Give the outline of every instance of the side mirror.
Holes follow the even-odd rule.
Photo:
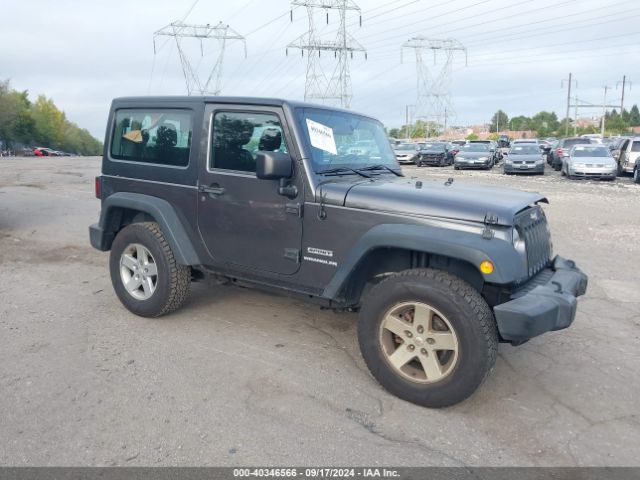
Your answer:
[[[504,156],[508,156],[508,152],[503,152],[502,155]]]
[[[264,151],[258,151],[256,157],[256,177],[260,179],[274,180],[290,178],[292,175],[292,158],[287,154],[282,152]]]
[[[489,151],[491,152],[495,152],[495,149],[494,148],[490,148]]]

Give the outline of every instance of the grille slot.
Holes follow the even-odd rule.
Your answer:
[[[528,276],[531,277],[535,275],[543,269],[548,266],[551,255],[551,241],[546,218],[542,209],[536,206],[521,212],[516,218],[515,224],[519,229],[524,239],[526,248]]]

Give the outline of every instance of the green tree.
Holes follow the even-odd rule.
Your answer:
[[[509,118],[505,112],[499,109],[491,118],[491,125],[490,130],[494,132],[498,132],[500,130],[506,130],[508,127]]]
[[[530,129],[536,131],[540,137],[548,136],[552,133],[557,131],[559,126],[559,122],[557,116],[554,112],[541,111],[532,117],[531,120]]]
[[[470,133],[466,138],[466,140],[472,141],[473,140],[478,140],[478,135],[474,133]]]
[[[399,138],[401,134],[399,129],[397,128],[393,128],[389,130],[388,135],[391,137],[395,138]]]
[[[630,126],[640,126],[640,112],[637,105],[635,104],[634,104],[631,109],[629,113],[629,122]]]
[[[509,129],[516,131],[531,130],[530,129],[531,118],[521,115],[512,118],[509,123]]]

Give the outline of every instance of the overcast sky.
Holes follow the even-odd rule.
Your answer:
[[[362,28],[358,24],[358,14],[349,13],[349,33],[367,49],[369,59],[358,53],[350,64],[353,89],[352,109],[378,117],[391,128],[404,122],[405,106],[416,103],[416,59],[407,51],[401,64],[400,44],[414,35],[457,39],[468,48],[468,66],[462,54],[455,58],[451,87],[457,125],[486,122],[499,107],[512,116],[554,109],[563,118],[566,104],[566,90],[561,89],[561,80],[572,72],[578,83],[576,93],[581,100],[601,104],[605,85],[609,86],[608,102],[619,104],[622,75],[639,84],[628,90],[625,106],[640,101],[640,21],[640,2],[629,0],[361,0]],[[226,95],[274,96],[303,99],[306,63],[294,49],[285,56],[285,46],[308,30],[306,10],[296,7],[290,22],[291,3],[286,0],[199,0],[177,0],[166,2],[145,0],[73,1],[55,0],[0,0],[2,25],[0,31],[0,79],[9,78],[14,88],[51,97],[70,119],[102,139],[110,100],[116,96],[187,93],[175,42],[159,40],[154,56],[153,33],[172,21],[185,18],[186,23],[215,24],[222,21],[246,37],[248,53],[246,60],[241,43],[229,43],[224,64],[222,93]],[[201,76],[216,60],[217,51],[213,43],[204,46],[203,58],[196,44],[186,47]],[[318,17],[319,31],[329,40],[338,26],[338,15],[332,12],[327,26],[325,16]],[[598,110],[584,111],[584,116],[598,115]]]

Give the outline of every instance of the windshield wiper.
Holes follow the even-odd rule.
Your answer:
[[[331,174],[350,173],[354,173],[363,177],[367,178],[371,178],[371,175],[355,169],[347,167],[339,167],[336,168],[321,170],[314,172],[317,174]]]
[[[376,165],[373,165],[357,169],[357,170],[362,171],[368,171],[379,170],[383,169],[388,171],[396,175],[397,176],[403,177],[405,175],[404,174],[393,169],[386,165],[380,164]]]

